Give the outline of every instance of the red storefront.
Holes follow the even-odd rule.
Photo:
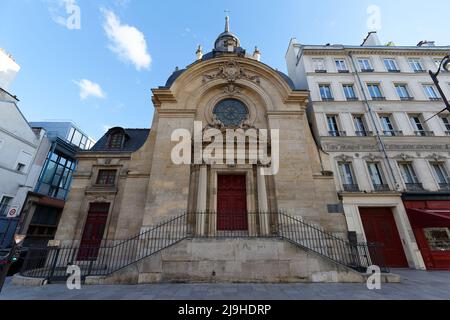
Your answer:
[[[418,245],[423,257],[426,266],[428,270],[450,270],[450,196],[430,196],[414,194],[410,194],[403,197],[405,207]]]

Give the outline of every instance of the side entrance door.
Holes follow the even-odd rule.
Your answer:
[[[400,236],[396,224],[391,208],[361,208],[359,209],[366,237],[369,243],[379,243],[383,244],[382,253],[383,253],[385,262],[388,267],[399,268],[408,268],[408,263],[403,248]]]
[[[97,259],[99,251],[104,234],[107,221],[110,204],[108,203],[92,203],[89,210],[83,234],[78,255],[78,261],[94,261]]]
[[[218,182],[217,209],[217,227],[218,231],[235,231],[248,230],[247,203],[246,180],[246,175],[218,175]]]

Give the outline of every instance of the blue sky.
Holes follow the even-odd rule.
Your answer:
[[[153,112],[150,89],[164,84],[176,66],[183,67],[193,62],[197,45],[202,44],[205,52],[210,51],[217,36],[224,28],[224,10],[231,10],[231,30],[240,37],[243,47],[251,52],[256,44],[262,52],[262,61],[274,67],[286,72],[284,56],[291,37],[296,37],[299,42],[309,44],[341,43],[359,45],[367,33],[368,7],[376,4],[381,10],[380,38],[384,42],[393,41],[398,45],[415,45],[421,40],[435,40],[438,45],[449,45],[448,28],[448,14],[450,7],[448,0],[348,1],[252,0],[194,0],[188,1],[111,0],[0,0],[0,46],[12,54],[21,66],[20,73],[9,90],[20,98],[20,108],[29,121],[48,120],[72,120],[96,140],[105,132],[105,128],[116,125],[131,128],[150,128]],[[70,14],[66,14],[66,4],[76,4],[81,10],[81,29],[68,29],[65,23]],[[86,91],[80,92],[82,86]]]

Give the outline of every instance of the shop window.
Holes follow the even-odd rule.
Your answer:
[[[427,228],[429,229],[424,229],[424,232],[429,246],[432,251],[450,251],[450,229],[448,228]]]

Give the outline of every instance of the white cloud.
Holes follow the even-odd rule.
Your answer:
[[[106,96],[99,84],[98,84],[86,79],[83,79],[79,81],[74,81],[74,83],[78,85],[80,90],[80,98],[81,100],[85,100],[90,97],[92,97],[104,99]]]
[[[150,67],[152,60],[150,55],[147,49],[147,45],[144,34],[136,28],[125,24],[122,24],[119,18],[111,10],[101,9],[105,17],[105,21],[103,27],[110,41],[109,48],[111,50],[119,56],[119,58],[125,62],[132,63],[138,71],[142,69],[147,69]]]

